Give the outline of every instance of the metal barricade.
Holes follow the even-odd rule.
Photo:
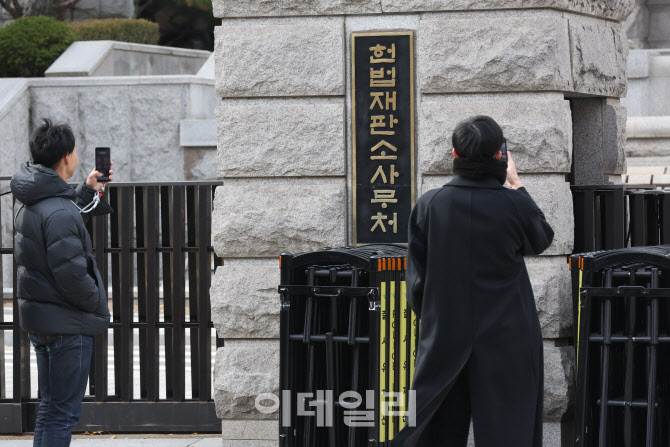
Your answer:
[[[212,396],[212,351],[224,342],[213,334],[210,305],[210,280],[214,265],[221,265],[211,246],[211,215],[214,190],[221,182],[135,183],[110,183],[105,193],[115,213],[90,219],[87,226],[92,242],[96,261],[109,296],[112,316],[109,331],[95,337],[88,391],[84,399],[80,422],[74,431],[161,432],[220,432],[221,428]],[[31,368],[31,348],[27,335],[19,326],[16,279],[16,266],[13,262],[13,246],[0,240],[0,257],[13,266],[13,277],[10,285],[0,277],[0,285],[11,291],[13,304],[11,318],[4,318],[0,311],[0,343],[11,333],[12,341],[10,351],[0,352],[0,433],[17,433],[33,431],[39,404],[35,365]],[[0,200],[0,227],[13,234],[12,198],[9,193]],[[0,187],[7,189],[10,178],[0,178]],[[5,380],[4,374],[11,366],[12,380]],[[11,362],[3,363],[11,352]]]
[[[281,283],[279,290],[281,300],[280,381],[282,396],[280,403],[280,447],[343,447],[386,446],[407,422],[407,414],[391,414],[383,408],[399,413],[410,411],[408,397],[414,370],[418,342],[419,320],[407,304],[405,279],[406,247],[394,245],[370,245],[356,248],[328,249],[317,252],[281,256]]]
[[[575,255],[570,258],[573,275],[573,287],[577,294],[577,379],[575,409],[575,447],[654,447],[667,446],[670,442],[670,245],[604,251]]]
[[[650,186],[610,185],[572,186],[575,228],[574,237],[574,252],[579,253],[622,248],[670,243],[670,191],[655,189]]]

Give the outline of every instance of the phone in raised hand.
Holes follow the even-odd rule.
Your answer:
[[[109,182],[110,171],[111,167],[111,151],[109,147],[95,147],[95,162],[96,170],[103,175],[96,180],[99,182]]]

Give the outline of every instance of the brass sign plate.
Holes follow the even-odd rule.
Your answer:
[[[414,36],[412,31],[399,32],[353,33],[351,37],[352,83],[353,171],[353,231],[354,245],[377,243],[407,243],[409,216],[415,201],[415,173]]]

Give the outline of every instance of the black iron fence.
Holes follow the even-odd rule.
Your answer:
[[[670,242],[670,190],[658,190],[651,186],[609,185],[595,186],[571,186],[573,196],[575,229],[574,238],[575,244],[574,253],[578,253],[638,246],[656,245]]]
[[[577,293],[579,313],[576,343],[578,356],[575,410],[575,447],[592,447],[667,446],[670,442],[668,420],[670,414],[670,293],[668,272],[670,272],[670,245],[664,245],[603,251],[572,256],[572,262],[579,274],[573,276]]]
[[[120,183],[108,185],[107,195],[115,214],[91,218],[88,225],[98,266],[109,294],[112,317],[109,331],[96,337],[89,381],[89,392],[84,401],[80,423],[75,430],[139,432],[220,432],[220,422],[216,416],[212,394],[212,350],[223,343],[214,333],[210,312],[210,282],[213,269],[220,261],[214,254],[211,245],[211,215],[214,190],[221,182],[175,182],[171,183]],[[3,310],[0,317],[0,433],[32,432],[39,402],[36,393],[35,367],[31,368],[31,349],[27,334],[19,328],[16,289],[16,267],[14,265],[10,288],[0,276],[0,287],[12,291],[12,321],[5,321]],[[12,244],[4,245],[0,238],[0,258],[13,263]],[[2,226],[3,206],[9,206],[6,200],[0,203],[0,228],[11,229],[11,225]],[[8,185],[10,178],[0,178],[0,184]],[[13,341],[5,351],[8,333]]]

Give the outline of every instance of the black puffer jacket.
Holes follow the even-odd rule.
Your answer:
[[[83,219],[89,216],[80,214],[72,201],[81,207],[91,202],[95,191],[82,183],[75,189],[69,185],[53,170],[30,161],[21,165],[11,182],[11,189],[18,202],[15,209],[15,256],[18,266],[18,293],[20,324],[23,329],[30,333],[42,335],[94,335],[105,331],[109,325],[110,315],[103,283],[92,253],[92,244]]]

